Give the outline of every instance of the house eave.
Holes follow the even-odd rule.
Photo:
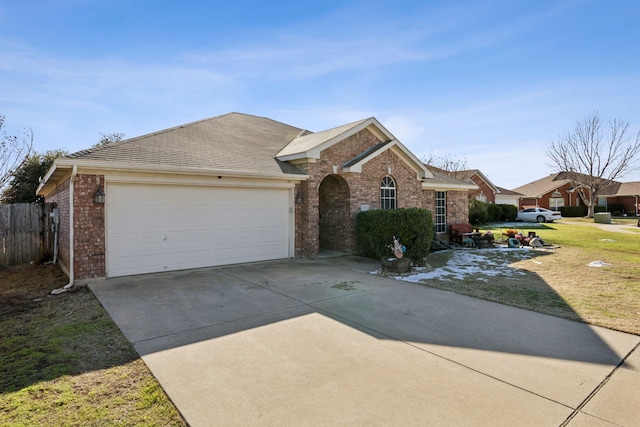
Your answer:
[[[427,190],[431,189],[441,191],[445,191],[449,190],[454,191],[466,191],[475,190],[479,188],[476,184],[462,184],[440,183],[434,183],[426,181],[422,181],[422,189]]]
[[[217,169],[151,164],[146,164],[100,161],[58,158],[54,163],[38,188],[37,194],[46,196],[75,165],[80,173],[87,171],[107,173],[112,172],[135,172],[182,175],[219,176],[238,178],[280,180],[299,182],[307,180],[309,175],[303,174],[270,173],[224,169]]]
[[[499,189],[480,171],[478,170],[476,173],[480,178],[482,180],[491,188],[494,193],[495,194],[496,194],[500,193]]]

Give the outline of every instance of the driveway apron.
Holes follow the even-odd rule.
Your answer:
[[[634,425],[640,418],[640,337],[438,290],[373,274],[379,266],[370,259],[350,256],[310,260],[288,260],[111,279],[89,285],[191,426],[420,425],[493,426],[497,425],[544,426]]]

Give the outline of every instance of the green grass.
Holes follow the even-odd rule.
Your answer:
[[[0,395],[0,426],[35,426],[44,425],[67,426],[185,426],[186,424],[151,373],[90,291],[84,287],[76,292],[52,296],[47,294],[19,296],[20,290],[6,291],[14,278],[3,277],[0,269],[0,289],[6,290],[0,300]]]
[[[575,320],[636,334],[640,334],[640,234],[606,231],[593,224],[593,220],[573,220],[542,224],[517,223],[509,225],[526,235],[531,231],[556,248],[552,251],[537,254],[534,258],[523,260],[514,259],[509,266],[525,275],[515,277],[509,273],[490,277],[479,273],[461,280],[429,280],[425,284],[429,286]],[[432,253],[428,258],[429,264],[437,268],[447,264],[447,251]],[[481,227],[482,233],[491,230],[498,239],[502,238],[502,232],[509,228],[499,224]],[[477,250],[478,255],[487,257],[486,264],[491,266],[491,251]],[[612,265],[607,267],[595,268],[587,265],[594,261],[602,261]],[[634,226],[637,220],[619,221]]]

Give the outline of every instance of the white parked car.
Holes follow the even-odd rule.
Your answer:
[[[562,219],[561,213],[558,211],[552,211],[548,209],[542,208],[528,208],[523,210],[519,210],[515,221],[536,222],[540,223],[545,222],[551,222]]]

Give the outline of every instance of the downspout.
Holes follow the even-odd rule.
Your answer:
[[[73,286],[74,278],[74,182],[77,172],[77,165],[73,165],[72,173],[70,178],[69,191],[69,240],[69,283],[62,288],[54,289],[51,293],[54,295],[65,292]]]
[[[635,195],[635,213],[637,217],[639,213],[639,202],[638,195]]]

